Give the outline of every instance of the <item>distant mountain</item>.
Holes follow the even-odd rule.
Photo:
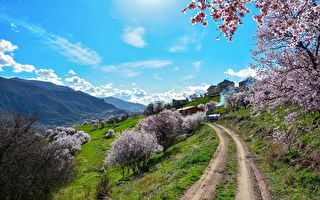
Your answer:
[[[130,112],[143,112],[145,110],[146,106],[141,104],[128,102],[114,97],[107,97],[103,99],[105,100],[105,102],[113,105],[120,109],[129,111]]]
[[[91,118],[95,116],[117,114],[123,113],[125,112],[106,102],[102,99],[96,98],[80,91],[76,91],[68,87],[60,86],[47,82],[28,80],[16,78],[8,79],[0,77],[0,113],[16,111],[26,114],[37,114],[39,118],[39,122],[43,124],[49,124],[54,125],[72,123],[82,119]]]

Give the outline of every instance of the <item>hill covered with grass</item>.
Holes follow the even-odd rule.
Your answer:
[[[82,130],[90,134],[91,138],[90,142],[82,146],[80,153],[76,156],[76,160],[79,165],[76,172],[77,176],[71,183],[61,190],[55,195],[55,199],[94,199],[96,194],[96,189],[100,179],[106,176],[110,181],[113,199],[175,199],[181,195],[183,191],[193,184],[201,175],[205,169],[218,145],[219,141],[214,132],[211,128],[205,125],[198,131],[183,141],[173,146],[168,149],[165,156],[161,153],[156,154],[151,158],[149,171],[142,174],[130,174],[122,178],[121,171],[118,167],[110,167],[105,171],[101,170],[104,164],[103,161],[106,155],[106,151],[111,148],[110,144],[115,140],[115,136],[109,139],[103,139],[104,134],[111,128],[118,133],[134,126],[142,118],[133,118],[113,125],[109,124],[103,128],[94,130],[91,125],[85,125],[76,128]]]
[[[133,118],[122,122],[114,124],[108,124],[103,128],[93,129],[92,125],[90,124],[85,125],[77,127],[77,130],[82,130],[88,133],[91,137],[91,141],[86,144],[82,146],[82,149],[76,157],[76,162],[78,166],[76,172],[76,178],[66,187],[60,191],[55,195],[56,199],[83,199],[88,196],[93,197],[94,192],[95,194],[96,187],[102,174],[100,171],[103,166],[106,152],[110,147],[110,143],[114,142],[115,136],[109,139],[103,139],[103,137],[108,130],[112,129],[117,132],[120,132],[126,129],[128,129],[136,125],[136,123],[142,118]]]
[[[191,101],[182,107],[197,106],[201,104],[205,104],[211,101],[218,102],[220,102],[220,96],[218,93],[217,95],[209,96],[201,97],[195,100]]]

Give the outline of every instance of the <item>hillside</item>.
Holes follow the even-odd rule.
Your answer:
[[[76,159],[79,164],[77,171],[77,178],[66,187],[61,190],[55,195],[55,199],[94,199],[96,188],[100,178],[106,176],[110,179],[112,186],[112,199],[175,199],[183,194],[184,190],[191,186],[202,174],[209,162],[219,143],[219,141],[214,132],[209,126],[205,125],[196,133],[185,140],[169,148],[166,156],[161,156],[164,154],[157,154],[152,157],[150,161],[150,171],[138,176],[131,174],[122,179],[121,170],[117,167],[111,167],[105,172],[98,171],[103,165],[103,161],[106,155],[106,151],[110,148],[110,144],[115,140],[115,136],[109,139],[102,139],[103,135],[110,129],[114,129],[117,133],[134,126],[142,118],[134,118],[112,125],[109,124],[103,128],[93,129],[91,125],[84,125],[77,128],[83,130],[90,134],[93,140],[83,146],[83,148]]]
[[[141,104],[128,102],[114,97],[107,97],[103,99],[106,103],[111,104],[120,109],[129,111],[130,112],[137,112],[141,113],[145,110],[146,106]]]
[[[182,107],[197,106],[201,104],[205,104],[211,101],[218,102],[220,101],[220,96],[219,94],[212,96],[201,97],[195,100],[191,101]]]
[[[60,86],[47,82],[20,79],[16,78],[8,79],[0,77],[0,113],[16,111],[26,114],[34,114],[38,115],[40,124],[61,124],[72,123],[90,116],[91,117],[103,113],[107,114],[122,113],[125,112],[110,104],[106,103],[101,99],[94,97],[82,92],[76,91],[68,87]]]

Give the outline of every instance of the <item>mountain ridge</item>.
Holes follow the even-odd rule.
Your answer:
[[[62,124],[73,123],[86,118],[89,118],[95,115],[108,115],[124,113],[126,112],[112,105],[107,103],[102,99],[97,98],[83,92],[77,91],[65,86],[61,86],[48,82],[15,78],[8,79],[6,78],[0,77],[0,109],[1,113],[8,112],[17,111],[23,114],[36,114],[39,118],[39,122],[43,124]]]
[[[105,102],[111,104],[120,109],[123,109],[129,111],[129,112],[140,113],[144,112],[144,111],[146,107],[145,105],[137,103],[133,103],[126,101],[123,100],[115,97],[105,97],[107,98],[103,98]]]

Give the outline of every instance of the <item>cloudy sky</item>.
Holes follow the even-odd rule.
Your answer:
[[[190,25],[189,20],[192,13],[184,15],[179,11],[186,6],[187,0],[111,0],[107,1],[99,0],[54,0],[0,0],[0,77],[15,77],[52,82],[56,84],[69,86],[99,97],[114,96],[134,102],[145,103],[156,100],[167,100],[181,97],[206,90],[210,84],[215,84],[226,78],[237,81],[255,73],[246,66],[251,62],[250,49],[254,49],[252,37],[255,29],[255,23],[249,15],[245,20],[245,25],[239,29],[233,42],[229,42],[223,38],[218,41],[214,38],[220,34],[210,20],[207,29],[199,25]]]

